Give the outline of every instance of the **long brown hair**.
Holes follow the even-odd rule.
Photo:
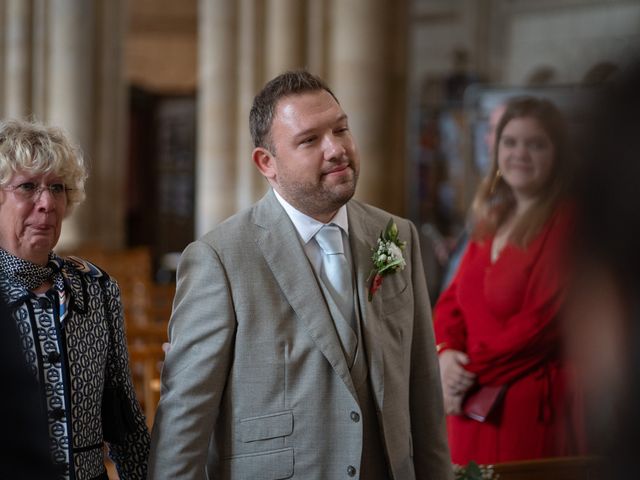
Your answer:
[[[566,123],[560,111],[548,100],[527,96],[513,98],[509,101],[497,127],[491,168],[479,187],[473,202],[472,209],[474,220],[473,238],[480,241],[494,235],[516,206],[516,201],[512,190],[502,178],[499,172],[498,159],[501,136],[506,125],[513,119],[525,117],[535,118],[549,137],[554,147],[553,166],[546,184],[542,188],[538,201],[527,210],[514,226],[508,241],[518,246],[525,247],[540,230],[551,215],[565,192],[570,162]]]

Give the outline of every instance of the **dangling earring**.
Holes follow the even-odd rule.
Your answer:
[[[490,195],[494,194],[499,181],[502,175],[500,170],[498,168],[490,187]]]

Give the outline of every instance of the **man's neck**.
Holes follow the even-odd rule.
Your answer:
[[[280,199],[287,203],[290,207],[307,216],[319,222],[326,224],[330,222],[335,216],[339,210],[339,209],[329,212],[311,212],[290,201],[291,200],[287,198],[280,192],[278,192],[274,187],[274,191]]]

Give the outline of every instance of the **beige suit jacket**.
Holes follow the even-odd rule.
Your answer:
[[[297,232],[271,190],[259,203],[227,220],[184,250],[178,270],[178,284],[169,331],[171,346],[163,368],[161,398],[154,424],[149,470],[149,479],[347,479],[349,466],[359,467],[362,448],[362,424],[352,412],[360,412],[356,393],[329,311]],[[372,266],[371,249],[391,215],[353,200],[347,204],[351,244],[371,385],[391,478],[402,480],[446,480],[452,478],[429,302],[416,229],[409,221],[394,216],[401,240],[407,240],[405,269],[387,277],[371,303],[367,299],[366,280]]]

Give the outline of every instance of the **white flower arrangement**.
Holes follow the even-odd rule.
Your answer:
[[[454,480],[499,480],[500,475],[495,473],[493,465],[478,465],[475,461],[471,461],[465,466],[453,464]]]
[[[384,276],[405,269],[406,262],[403,256],[403,251],[407,243],[398,239],[398,227],[391,218],[386,227],[380,234],[375,247],[371,250],[373,251],[372,259],[374,267],[368,277],[369,289],[368,298],[370,302],[375,294],[382,284]]]

